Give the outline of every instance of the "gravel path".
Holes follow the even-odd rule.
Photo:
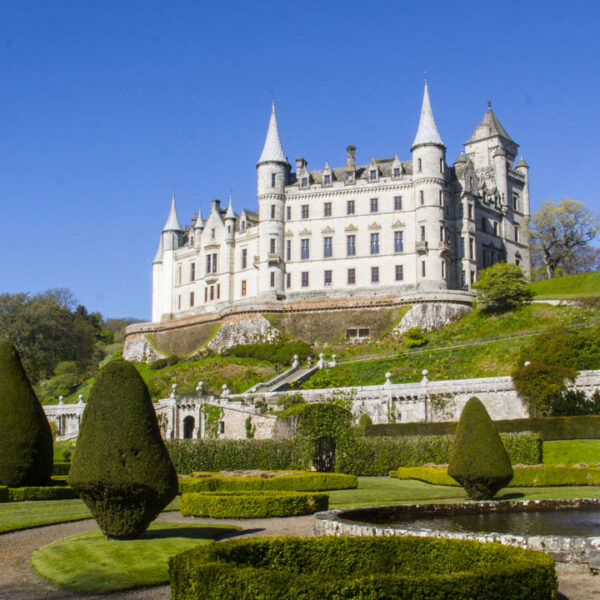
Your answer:
[[[54,525],[4,534],[0,534],[0,600],[73,600],[83,596],[61,591],[36,575],[29,565],[29,559],[32,552],[38,548],[58,539],[96,528],[96,522],[91,519],[77,522]],[[289,518],[234,520],[194,519],[183,517],[176,511],[161,514],[157,521],[186,523],[191,521],[197,524],[226,524],[240,526],[242,531],[234,533],[235,537],[285,535],[312,536],[313,520],[312,516]],[[586,567],[563,565],[558,565],[560,600],[600,600],[600,576],[593,576]],[[170,600],[170,587],[166,585],[147,589],[117,593],[100,596],[85,596],[86,600]]]

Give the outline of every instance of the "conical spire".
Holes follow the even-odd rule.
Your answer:
[[[196,221],[194,227],[198,229],[202,229],[204,224],[203,221],[201,208],[199,208]]]
[[[176,207],[175,195],[175,191],[173,190],[171,206],[169,215],[166,223],[162,231],[183,231],[182,227],[178,218]]]
[[[470,138],[466,143],[470,143],[491,137],[501,137],[513,143],[515,143],[506,131],[491,108],[491,102],[488,101],[488,108],[481,122],[474,130]]]
[[[286,163],[288,162],[282,147],[279,135],[274,102],[272,104],[272,109],[266,138],[263,150],[258,162],[258,164],[266,162],[275,162]]]
[[[225,219],[235,219],[235,214],[232,207],[232,197],[230,193],[229,198],[229,202],[225,217]]]
[[[438,132],[433,113],[429,96],[427,79],[425,80],[424,93],[421,114],[418,129],[413,144],[413,148],[419,145],[430,144],[444,146],[443,142]]]

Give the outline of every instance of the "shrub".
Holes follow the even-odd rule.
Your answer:
[[[53,467],[53,475],[68,475],[70,469],[71,463],[69,462],[62,461],[58,462],[54,462]]]
[[[358,485],[357,476],[337,473],[315,473],[293,474],[281,473],[274,477],[262,477],[242,476],[230,477],[224,476],[184,478],[179,480],[179,489],[181,493],[196,492],[233,491],[323,491],[343,489],[355,489]]]
[[[422,346],[426,344],[427,340],[421,327],[415,327],[410,329],[404,334],[403,339],[404,345],[409,348]]]
[[[510,461],[500,437],[484,406],[478,398],[472,397],[466,404],[461,413],[457,428],[448,470],[448,474],[459,482],[471,499],[478,500],[491,499],[501,488],[506,486],[512,479],[513,473]]]
[[[8,493],[10,501],[36,501],[55,500],[72,499],[77,498],[77,494],[68,486],[64,485],[58,485],[56,486],[39,486],[17,487],[8,489]]]
[[[265,518],[298,516],[311,514],[328,509],[329,496],[323,493],[260,491],[247,491],[245,492],[214,492],[184,493],[181,498],[180,508],[182,515],[189,516],[219,518]]]
[[[596,390],[589,399],[583,390],[565,390],[558,397],[554,399],[551,405],[550,416],[556,417],[569,416],[600,415],[600,390]]]
[[[0,486],[0,503],[3,502],[7,502],[9,499],[9,494],[8,487],[6,486]]]
[[[15,347],[10,342],[0,342],[0,484],[14,487],[26,485],[43,485],[51,478],[53,460],[53,440],[51,430],[44,412],[32,388]]]
[[[169,355],[166,360],[168,366],[172,366],[176,365],[179,361],[179,356],[172,354],[173,355]]]
[[[168,366],[168,362],[167,358],[160,358],[150,363],[150,369],[153,370],[159,370],[164,368]]]
[[[301,362],[312,354],[312,347],[304,341],[294,341],[292,342],[266,343],[249,344],[234,346],[227,350],[226,354],[244,358],[251,358],[268,361],[274,363],[289,366],[296,354]]]
[[[101,370],[91,391],[81,426],[79,439],[69,475],[69,483],[86,504],[105,535],[110,538],[123,539],[135,538],[145,531],[149,524],[177,494],[177,477],[160,434],[155,412],[146,386],[132,364],[121,360],[114,360]]]
[[[494,543],[484,544],[476,541],[394,536],[384,537],[326,537],[298,538],[289,537],[235,540],[201,546],[170,558],[169,565],[171,587],[173,600],[260,598],[264,600],[297,600],[309,598],[344,600],[360,598],[372,600],[412,600],[416,598],[467,600],[482,598],[489,600],[507,600],[521,598],[532,600],[547,600],[557,595],[557,582],[553,558],[543,553]]]
[[[483,311],[492,313],[497,312],[502,312],[513,309],[532,299],[535,293],[527,287],[527,282],[521,266],[501,262],[479,272],[478,280],[473,285],[476,295],[477,304]]]
[[[371,417],[365,413],[360,416],[357,426],[355,427],[355,431],[358,435],[363,436],[367,435],[368,428],[373,425]]]

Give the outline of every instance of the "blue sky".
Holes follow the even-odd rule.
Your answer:
[[[187,224],[200,206],[207,213],[212,197],[226,201],[231,189],[235,210],[256,207],[255,164],[262,149],[273,94],[284,148],[291,163],[301,154],[313,169],[344,164],[346,144],[356,144],[358,163],[397,153],[407,161],[418,121],[425,71],[428,77],[434,113],[451,164],[486,110],[487,99],[531,166],[531,192],[534,211],[546,199],[575,198],[600,211],[596,177],[600,164],[599,5],[595,2],[353,2],[339,2],[79,2],[3,2],[0,29],[0,292],[39,291],[55,287],[69,287],[81,303],[107,317],[128,316],[149,319],[151,304],[151,264],[175,185],[180,219]]]

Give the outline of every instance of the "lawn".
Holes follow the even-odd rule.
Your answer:
[[[553,465],[561,464],[565,465],[571,465],[579,463],[585,463],[591,465],[595,465],[600,464],[600,440],[569,440],[567,441],[558,441],[544,442],[543,447],[544,464]]]
[[[35,551],[31,558],[31,565],[39,575],[63,589],[83,594],[107,593],[120,590],[164,584],[168,582],[168,560],[170,556],[228,534],[234,528],[225,526],[207,526],[188,524],[153,523],[145,534],[134,540],[120,541],[107,540],[99,530],[82,533],[56,541]]]
[[[558,277],[550,280],[541,281],[530,284],[530,289],[534,290],[539,297],[544,298],[564,299],[573,298],[581,298],[596,297],[600,296],[600,271],[585,273],[562,277]]]

